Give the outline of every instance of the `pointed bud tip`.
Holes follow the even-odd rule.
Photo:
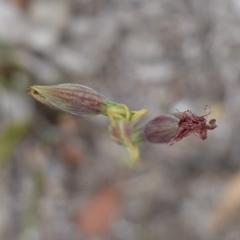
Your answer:
[[[31,94],[31,92],[32,90],[30,86],[26,91],[27,94]]]
[[[26,90],[26,94],[27,93],[31,95],[33,95],[37,94],[38,96],[39,92],[35,89],[35,86],[31,86]]]

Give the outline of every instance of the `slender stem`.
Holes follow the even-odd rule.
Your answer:
[[[142,128],[138,128],[134,129],[134,130],[131,136],[131,139],[134,144],[139,144],[145,142],[145,140],[142,134]]]
[[[102,111],[102,115],[107,116],[108,116],[107,110],[112,107],[117,106],[115,105],[119,105],[120,104],[109,100],[105,100],[107,101],[105,102],[107,107],[103,110],[105,111]]]

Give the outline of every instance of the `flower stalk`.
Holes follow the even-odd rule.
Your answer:
[[[131,161],[136,162],[139,158],[139,144],[131,137],[134,136],[134,131],[136,123],[147,113],[147,109],[143,109],[139,111],[133,111],[131,112],[127,106],[123,104],[118,104],[107,109],[107,114],[110,120],[109,127],[109,131],[112,139],[119,144],[126,147],[127,150]]]
[[[202,116],[197,116],[189,110],[183,112],[179,112],[169,115],[161,115],[151,120],[144,125],[139,127],[138,121],[147,113],[147,109],[142,109],[138,111],[130,111],[126,105],[114,102],[107,99],[101,94],[90,88],[82,85],[74,84],[58,84],[60,85],[48,86],[32,86],[27,89],[27,93],[31,95],[37,100],[47,105],[76,115],[85,116],[92,116],[100,114],[109,117],[109,125],[108,129],[111,137],[116,143],[125,147],[128,153],[130,162],[136,162],[139,158],[139,144],[145,142],[162,144],[163,143],[170,145],[170,146],[191,134],[194,134],[204,141],[207,137],[207,132],[216,128],[216,120],[212,119],[207,123],[207,116],[211,113],[209,112]]]

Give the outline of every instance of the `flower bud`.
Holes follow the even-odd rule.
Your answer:
[[[107,106],[105,102],[106,100],[103,96],[94,90],[88,87],[82,85],[74,84],[58,84],[60,85],[48,86],[32,86],[26,90],[27,92],[39,101],[49,106],[54,107],[73,114],[77,115],[88,116],[100,114],[105,114]]]
[[[157,117],[150,121],[143,127],[141,135],[142,135],[143,139],[151,143],[167,143],[176,135],[178,128],[179,119],[171,115],[162,115]]]

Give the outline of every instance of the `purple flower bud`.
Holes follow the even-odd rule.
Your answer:
[[[107,100],[100,94],[94,90],[88,87],[82,85],[74,84],[58,84],[60,85],[48,86],[32,86],[26,90],[27,92],[39,101],[49,106],[58,108],[64,111],[77,115],[88,116],[100,114],[105,114],[107,106],[105,101]]]
[[[179,119],[171,115],[161,115],[148,122],[143,128],[141,133],[143,138],[147,141],[151,143],[167,143],[176,135],[178,128]]]

